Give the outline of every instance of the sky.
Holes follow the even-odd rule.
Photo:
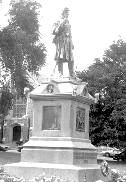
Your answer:
[[[42,4],[42,7],[40,17],[40,31],[42,35],[42,39],[44,43],[47,48],[47,59],[46,66],[42,69],[48,74],[55,66],[54,55],[55,57],[55,46],[52,42],[53,38],[52,31],[53,24],[58,20],[61,20],[61,14],[64,7],[68,7],[70,9],[70,13],[69,20],[71,25],[72,37],[74,46],[74,50],[73,52],[74,56],[75,70],[81,71],[88,68],[88,66],[92,64],[95,58],[101,58],[105,51],[113,42],[117,40],[121,37],[122,39],[126,41],[126,0],[36,0]],[[2,0],[2,4],[0,6],[0,16],[3,18],[0,18],[0,25],[5,26],[7,23],[7,17],[4,16],[8,10],[9,0]]]

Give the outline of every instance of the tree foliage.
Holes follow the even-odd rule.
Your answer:
[[[93,95],[98,92],[100,93],[100,97],[98,103],[94,104],[91,108],[90,117],[90,136],[92,141],[94,145],[102,144],[115,146],[119,146],[120,145],[120,141],[126,137],[126,120],[125,122],[126,114],[126,43],[122,40],[121,39],[116,42],[112,42],[114,43],[104,52],[103,58],[102,60],[98,59],[95,59],[95,62],[85,71],[78,73],[78,77],[82,79],[82,81],[84,81],[88,82],[89,88],[89,92]]]
[[[37,74],[40,68],[44,65],[45,61],[46,53],[46,49],[43,43],[40,42],[39,23],[38,19],[39,13],[40,4],[35,1],[30,1],[21,0],[17,1],[11,1],[10,5],[9,16],[9,25],[0,30],[0,51],[1,59],[0,59],[2,64],[11,75],[12,84],[16,89],[18,91],[19,95],[22,95],[25,87],[27,87],[29,83],[27,76],[27,71],[28,71],[34,74]]]
[[[1,91],[0,106],[0,116],[1,114],[3,118],[7,115],[9,110],[12,109],[13,102],[12,98],[13,100],[13,95],[10,91],[10,88],[9,90],[7,85],[4,85]]]

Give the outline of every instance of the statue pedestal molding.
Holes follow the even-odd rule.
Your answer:
[[[63,179],[68,180],[66,179],[72,180],[78,182],[82,182],[85,177],[88,182],[96,181],[96,180],[101,179],[101,173],[99,165],[97,163],[97,152],[96,148],[92,145],[89,139],[89,114],[90,104],[95,100],[89,94],[85,83],[81,83],[75,80],[63,79],[61,80],[51,80],[42,84],[31,92],[30,96],[33,101],[33,127],[32,136],[29,141],[25,144],[23,149],[21,153],[21,162],[13,164],[9,164],[5,165],[5,169],[9,174],[18,176],[19,177],[23,177],[27,179],[32,179],[34,176],[41,175],[44,171],[47,177],[54,175]]]

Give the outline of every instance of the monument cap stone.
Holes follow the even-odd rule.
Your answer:
[[[32,91],[30,95],[31,99],[36,100],[34,99],[40,98],[38,99],[43,99],[48,97],[51,98],[51,97],[55,99],[56,98],[60,97],[61,98],[67,99],[78,100],[81,102],[88,102],[90,104],[94,102],[94,99],[88,92],[87,84],[84,82],[79,82],[75,80],[62,80],[60,81],[52,80],[49,82],[44,82],[38,87]]]

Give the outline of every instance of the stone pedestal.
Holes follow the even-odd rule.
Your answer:
[[[29,141],[25,144],[23,149],[21,153],[21,162],[16,164],[9,164],[5,166],[5,169],[11,174],[30,179],[35,176],[41,174],[45,172],[47,176],[55,175],[64,179],[67,179],[79,182],[83,181],[85,177],[88,182],[91,182],[101,178],[100,168],[97,164],[97,152],[95,147],[91,143],[89,139],[89,109],[90,105],[93,101],[93,98],[89,94],[85,83],[81,83],[74,80],[70,80],[65,80],[56,81],[52,80],[49,82],[44,83],[34,90],[31,94],[31,98],[33,101],[33,127],[32,136]]]

